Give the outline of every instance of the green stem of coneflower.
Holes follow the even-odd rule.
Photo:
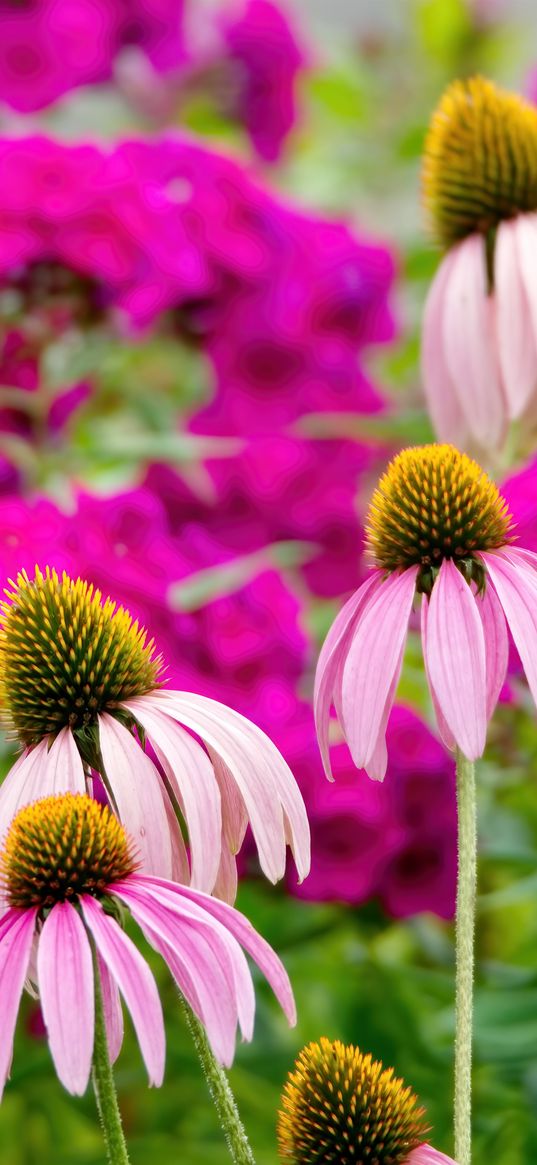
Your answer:
[[[197,1051],[209,1091],[214,1103],[230,1155],[235,1165],[255,1165],[255,1160],[226,1073],[216,1060],[211,1049],[204,1028],[184,999],[182,1001],[187,1023]]]
[[[100,1120],[104,1138],[109,1165],[129,1165],[129,1158],[121,1120],[116,1091],[108,1049],[101,985],[96,954],[93,950],[95,1010],[95,1030],[92,1075],[92,1081]]]
[[[471,1095],[475,913],[477,870],[477,830],[475,766],[457,749],[456,759],[458,824],[458,869],[456,919],[456,995],[454,1124],[455,1158],[459,1165],[471,1165],[471,1120],[472,1100]]]

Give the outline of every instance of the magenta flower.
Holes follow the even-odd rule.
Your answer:
[[[309,868],[309,828],[302,798],[287,764],[265,734],[242,715],[207,697],[165,689],[160,674],[163,663],[144,633],[127,613],[85,583],[47,569],[45,576],[37,569],[33,579],[21,573],[4,607],[0,644],[3,710],[11,728],[24,749],[0,788],[0,833],[4,832],[18,808],[47,793],[91,791],[92,773],[99,777],[111,804],[139,845],[143,871],[174,877],[233,900],[236,887],[235,855],[250,822],[264,872],[274,881],[284,874],[288,839],[302,878]],[[179,810],[188,828],[190,865],[175,811]],[[38,648],[33,637],[35,626],[40,627]]]
[[[253,985],[242,947],[250,954],[270,983],[291,1025],[295,1022],[294,1000],[288,978],[280,960],[242,914],[206,895],[170,881],[137,873],[136,853],[131,839],[110,811],[85,795],[57,794],[38,800],[18,812],[11,825],[0,858],[2,886],[7,905],[0,922],[0,981],[1,985],[0,1096],[11,1065],[14,1032],[24,983],[29,977],[38,991],[56,1073],[68,1091],[81,1096],[88,1083],[94,1044],[94,974],[99,976],[111,1060],[118,1056],[124,1035],[120,993],[131,1015],[151,1084],[160,1086],[164,1075],[165,1041],[162,1011],[156,984],[147,963],[117,920],[125,906],[148,941],[164,958],[179,988],[205,1028],[215,1057],[227,1067],[233,1061],[237,1024],[246,1040],[252,1039],[255,1004]]]
[[[484,750],[487,727],[506,674],[509,627],[521,657],[533,697],[537,701],[537,555],[512,545],[512,521],[502,496],[476,463],[450,446],[431,445],[404,450],[390,464],[373,497],[367,529],[369,547],[375,566],[369,577],[340,612],[327,637],[318,662],[315,689],[315,712],[320,749],[329,776],[329,711],[333,700],[355,764],[375,779],[383,779],[387,767],[386,726],[400,674],[409,620],[416,596],[422,595],[421,626],[425,667],[441,735],[448,747],[458,747],[467,758],[474,761]]]
[[[433,118],[425,150],[424,189],[437,239],[447,250],[429,292],[424,317],[422,357],[424,387],[432,420],[439,437],[463,446],[470,441],[485,448],[502,446],[509,422],[521,417],[535,406],[537,379],[537,295],[535,273],[537,262],[537,111],[517,96],[497,89],[493,84],[479,77],[453,84],[447,90]],[[508,167],[501,161],[509,156]]]

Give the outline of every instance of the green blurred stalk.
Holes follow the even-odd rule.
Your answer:
[[[195,1045],[211,1096],[213,1100],[230,1155],[235,1165],[255,1165],[255,1161],[226,1073],[216,1060],[210,1047],[204,1027],[199,1021],[183,997],[182,1001],[187,1023]]]
[[[92,1073],[92,1079],[98,1111],[104,1138],[109,1165],[129,1165],[129,1158],[122,1125],[108,1049],[101,985],[96,954],[93,949],[95,1009],[95,1034]]]
[[[472,1045],[475,917],[477,870],[477,830],[475,766],[457,748],[456,759],[458,826],[458,869],[456,915],[456,984],[454,1125],[455,1159],[458,1165],[471,1165],[472,1068]]]

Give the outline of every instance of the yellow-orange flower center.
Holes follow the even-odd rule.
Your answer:
[[[513,522],[506,503],[493,482],[476,462],[450,445],[432,444],[405,449],[392,460],[373,494],[366,523],[367,549],[375,565],[389,572],[419,565],[418,589],[429,592],[443,559],[452,559],[467,579],[482,585],[482,567],[475,557],[476,552],[496,549],[510,542]]]
[[[303,1049],[285,1085],[278,1121],[278,1145],[281,1160],[296,1165],[338,1165],[343,1162],[359,1165],[403,1165],[411,1151],[425,1141],[428,1130],[425,1121],[425,1112],[414,1093],[394,1073],[392,1068],[384,1069],[382,1064],[357,1048],[323,1038]]]
[[[133,873],[137,865],[132,843],[122,826],[107,807],[101,805],[86,795],[60,794],[43,798],[21,809],[11,823],[0,858],[0,875],[10,906],[19,908],[50,907],[58,902],[76,900],[80,894],[103,895],[107,887]]]
[[[83,729],[94,723],[98,713],[121,701],[146,692],[158,686],[162,662],[154,653],[154,644],[124,608],[118,607],[109,597],[103,602],[101,593],[80,578],[73,580],[64,572],[62,578],[48,566],[44,574],[37,567],[33,578],[21,572],[0,607],[0,703],[4,717],[25,745],[36,743],[49,733],[56,733],[62,728]]]
[[[499,88],[484,78],[478,76],[464,81],[455,81],[447,89],[433,115],[425,143],[423,167],[423,196],[435,236],[443,246],[448,247],[475,231],[485,235],[502,221],[523,213],[537,210],[537,110],[519,96]]]

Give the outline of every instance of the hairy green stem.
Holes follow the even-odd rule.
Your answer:
[[[226,1073],[216,1060],[210,1047],[204,1028],[184,999],[182,1001],[187,1023],[196,1048],[211,1096],[214,1102],[230,1155],[235,1165],[255,1165],[255,1161]]]
[[[454,1121],[455,1159],[458,1165],[471,1165],[472,1055],[475,910],[477,871],[476,789],[474,765],[457,749],[458,867],[456,917],[455,1087],[454,1100]]]
[[[92,1080],[99,1116],[104,1137],[109,1165],[130,1165],[121,1119],[108,1049],[101,985],[96,954],[93,950],[95,1007],[95,1034],[92,1073]]]

